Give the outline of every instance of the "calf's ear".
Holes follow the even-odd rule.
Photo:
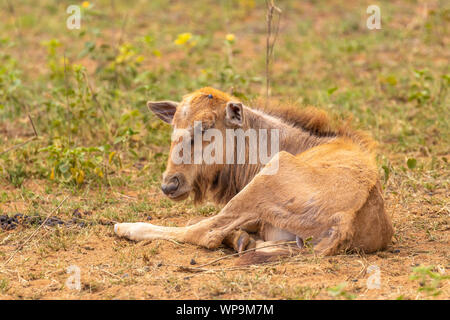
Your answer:
[[[177,102],[169,101],[148,101],[147,104],[148,108],[157,116],[162,120],[167,123],[171,124],[178,105],[178,103]]]
[[[225,121],[227,125],[234,127],[242,127],[244,114],[243,116],[243,107],[242,103],[238,102],[231,101],[227,103],[226,108],[226,112]]]

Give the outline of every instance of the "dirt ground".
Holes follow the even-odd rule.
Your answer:
[[[260,266],[234,267],[235,255],[203,267],[199,266],[234,253],[225,247],[217,250],[208,250],[191,245],[165,241],[137,243],[117,238],[114,234],[112,226],[98,224],[84,228],[47,227],[28,241],[32,231],[24,228],[2,233],[0,243],[2,265],[15,252],[13,259],[0,269],[2,276],[8,276],[8,289],[0,295],[2,299],[234,299],[318,299],[341,298],[374,299],[418,299],[431,297],[427,292],[418,289],[432,287],[431,278],[411,280],[413,267],[434,265],[436,273],[447,273],[449,268],[449,236],[448,213],[429,204],[418,202],[402,203],[399,198],[389,194],[386,198],[387,211],[391,214],[395,228],[395,235],[393,243],[388,250],[368,255],[344,255],[329,257],[318,257],[309,251],[278,262]],[[189,219],[198,215],[188,212],[174,214],[169,218],[152,218],[152,224],[183,226]],[[71,275],[66,270],[73,265],[80,267],[81,291],[69,289],[66,282]],[[128,193],[124,189],[114,205],[121,208],[142,195],[138,192]],[[450,296],[448,280],[442,280],[436,289],[440,291],[439,298],[447,300]],[[379,269],[379,289],[371,280]],[[21,208],[27,205],[21,202],[8,204],[10,208]],[[82,216],[94,221],[95,213],[88,213]],[[24,248],[16,253],[19,243],[24,243]],[[84,199],[71,196],[71,202]],[[57,198],[62,201],[65,196],[61,194]]]

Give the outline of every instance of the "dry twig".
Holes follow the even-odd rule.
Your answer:
[[[270,90],[271,74],[271,70],[270,68],[271,64],[271,60],[273,57],[273,52],[274,48],[278,35],[281,17],[282,10],[275,5],[273,0],[266,0],[267,12],[266,18],[267,24],[266,50],[266,107],[269,103]],[[273,38],[272,35],[273,28],[272,24],[273,20],[274,12],[278,12],[278,20],[275,28]]]

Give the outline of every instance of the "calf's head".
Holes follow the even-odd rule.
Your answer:
[[[227,94],[212,88],[203,88],[183,97],[182,102],[165,101],[147,102],[149,109],[162,120],[173,126],[172,140],[167,168],[163,175],[163,179],[161,188],[165,195],[174,200],[184,200],[193,190],[196,200],[203,198],[205,184],[214,183],[214,178],[218,173],[225,162],[226,129],[243,127],[243,104]],[[217,142],[215,145],[223,148],[222,152],[213,151],[214,161],[210,159],[204,159],[203,154],[200,150],[206,150],[212,142]],[[216,139],[222,139],[222,141],[213,141]]]

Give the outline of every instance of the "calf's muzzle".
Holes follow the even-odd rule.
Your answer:
[[[165,195],[172,195],[176,193],[180,186],[180,182],[177,176],[170,178],[167,183],[162,183],[161,188]]]

